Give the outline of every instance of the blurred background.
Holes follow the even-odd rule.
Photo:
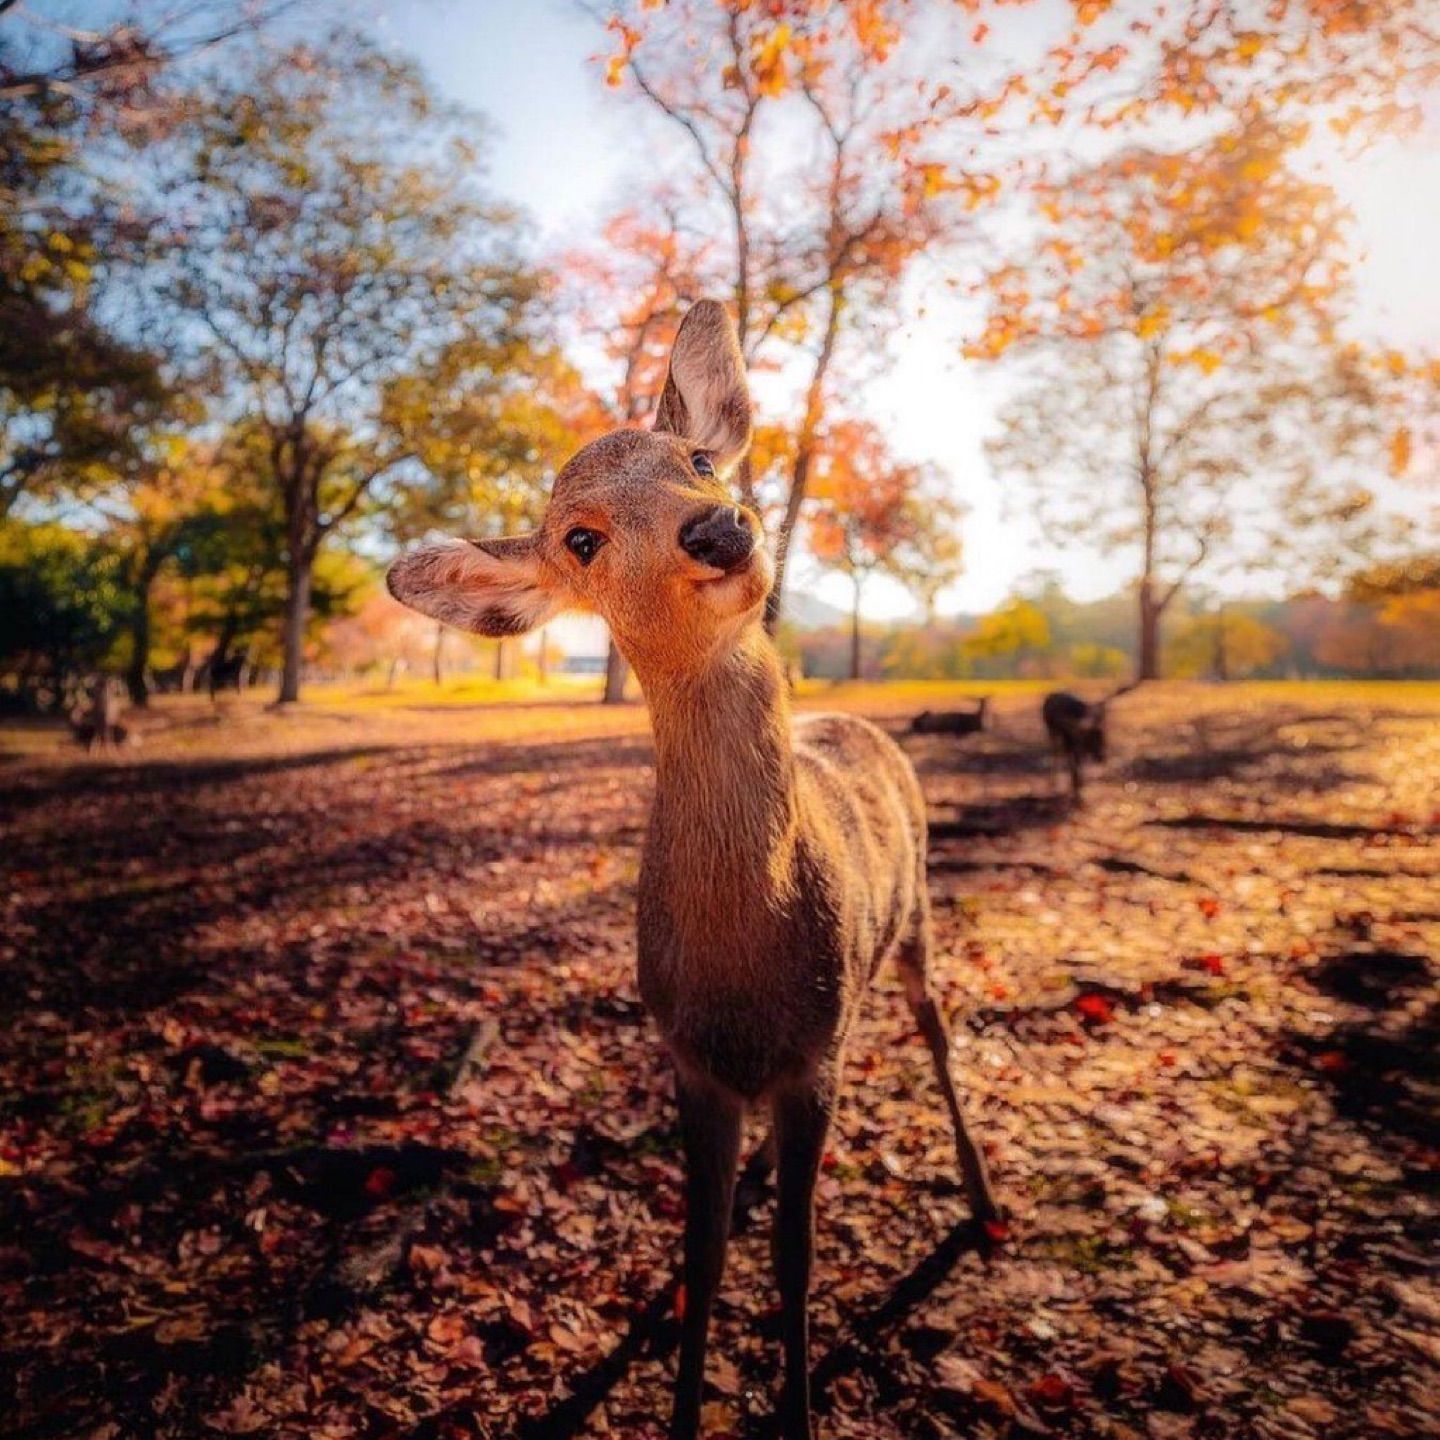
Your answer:
[[[304,684],[559,684],[620,699],[624,673],[598,622],[565,620],[521,644],[447,635],[388,601],[379,580],[388,557],[422,535],[513,533],[535,522],[555,470],[582,442],[616,425],[647,423],[678,317],[701,294],[730,302],[754,376],[759,435],[740,487],[763,511],[783,566],[773,616],[797,674],[814,678],[1179,677],[1425,677],[1440,673],[1435,460],[1440,311],[1427,223],[1440,208],[1433,16],[1425,4],[1170,7],[1093,3],[514,3],[155,0],[134,5],[18,0],[0,7],[0,123],[4,128],[0,395],[0,702],[10,713],[63,713],[97,672],[122,676],[132,707],[170,693],[240,689],[295,700]]]

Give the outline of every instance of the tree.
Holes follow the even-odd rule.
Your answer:
[[[626,86],[683,136],[694,163],[698,203],[708,206],[730,239],[726,264],[741,347],[752,366],[778,351],[797,358],[802,376],[791,452],[776,531],[776,577],[766,617],[772,631],[779,616],[790,542],[806,499],[827,418],[831,390],[848,341],[860,353],[875,349],[898,311],[902,282],[912,259],[964,224],[968,209],[994,192],[994,175],[947,163],[930,143],[947,85],[910,61],[900,24],[909,8],[902,0],[770,5],[684,0],[664,6],[633,0],[610,20],[619,45],[606,70],[610,85]],[[756,503],[750,464],[739,475],[743,500]]]
[[[1220,681],[1241,679],[1270,668],[1285,654],[1289,643],[1284,635],[1256,617],[1234,607],[1221,605],[1212,612],[1188,616],[1179,627],[1168,648],[1169,667],[1175,675],[1182,677],[1209,676]]]
[[[486,200],[473,181],[478,155],[475,118],[438,105],[411,64],[382,57],[370,44],[343,32],[323,44],[255,55],[240,71],[212,77],[171,150],[167,206],[179,219],[159,295],[185,317],[176,340],[199,335],[191,364],[220,373],[237,415],[258,425],[267,441],[265,478],[282,502],[287,577],[281,701],[298,699],[302,652],[316,556],[329,537],[355,518],[416,453],[414,418],[396,397],[407,375],[431,365],[461,341],[498,340],[519,327],[538,282],[517,260],[514,216]]]
[[[403,544],[433,532],[479,536],[517,533],[534,527],[542,517],[555,474],[566,459],[603,428],[599,407],[577,371],[555,347],[516,333],[497,345],[469,338],[447,348],[433,365],[395,382],[385,402],[393,429],[415,460],[388,506],[385,521],[391,538]],[[432,671],[437,684],[443,676],[440,657],[446,627],[436,623]],[[496,679],[503,678],[506,641],[496,640]]]
[[[687,227],[679,198],[661,189],[646,204],[621,211],[606,224],[600,249],[573,251],[562,257],[558,268],[568,281],[576,325],[587,335],[599,337],[610,372],[608,384],[602,384],[597,397],[609,427],[636,425],[656,406],[661,391],[674,338],[686,308],[709,291],[713,262],[710,243]],[[608,644],[603,704],[623,702],[629,669],[613,639]]]
[[[229,505],[225,473],[207,448],[178,435],[156,444],[131,485],[100,508],[110,516],[104,542],[120,559],[120,574],[129,596],[128,643],[125,678],[132,704],[143,707],[148,703],[152,631],[152,605],[155,586],[167,564],[188,562],[191,573],[196,573],[196,556],[213,551],[215,539],[224,526]]]
[[[132,457],[131,436],[155,417],[165,397],[155,354],[116,336],[98,317],[95,304],[96,281],[104,277],[103,252],[115,253],[120,240],[107,222],[99,188],[77,172],[75,161],[85,126],[79,108],[64,97],[0,96],[0,519],[25,495],[51,496],[65,481],[74,486]],[[0,29],[0,76],[4,76],[9,37]]]
[[[1043,83],[1029,87],[1035,114],[1048,119],[1060,106],[1087,123],[1107,128],[1165,115],[1225,114],[1232,121],[1257,112],[1290,119],[1324,120],[1335,133],[1363,140],[1383,131],[1417,128],[1426,98],[1440,75],[1440,31],[1436,30],[1433,0],[1388,0],[1384,5],[1337,3],[1333,0],[1190,0],[1139,9],[1105,0],[1070,0],[1076,26],[1050,52]]]
[[[5,688],[22,707],[62,710],[87,676],[107,662],[123,629],[128,606],[118,556],[91,537],[53,523],[29,524],[12,521],[0,527],[0,662],[6,681]]]
[[[1347,591],[1352,598],[1366,603],[1424,591],[1440,591],[1440,551],[1406,553],[1393,559],[1378,562],[1351,576],[1347,584]]]
[[[1356,603],[1332,608],[1314,644],[1314,656],[1321,664],[1341,670],[1395,678],[1432,674],[1440,669],[1440,590],[1423,590],[1397,595],[1373,605]]]
[[[1050,631],[1043,612],[1031,601],[1017,597],[980,619],[963,641],[963,652],[972,660],[1001,660],[1014,657],[1017,667],[1030,655],[1046,650],[1050,644]]]
[[[301,0],[182,0],[111,16],[88,28],[78,28],[16,4],[16,0],[0,0],[0,18],[10,11],[5,49],[0,54],[0,101],[65,98],[81,95],[134,112],[147,100],[154,100],[158,80],[178,62],[258,30],[298,5]]]
[[[1335,342],[1334,308],[1346,280],[1338,205],[1329,190],[1298,178],[1285,163],[1297,133],[1258,121],[1181,153],[1130,150],[1040,191],[1043,228],[1030,254],[987,275],[990,302],[985,328],[966,353],[986,360],[1013,353],[1028,361],[1028,386],[1005,406],[990,454],[999,471],[1021,477],[1047,539],[1059,544],[1089,543],[1138,555],[1138,676],[1158,674],[1160,620],[1187,580],[1217,558],[1237,568],[1255,559],[1285,559],[1297,572],[1321,560],[1341,564],[1340,538],[1359,546],[1373,509],[1364,481],[1383,467],[1383,425],[1372,379],[1360,353]]]
[[[903,583],[919,585],[929,597],[958,573],[958,511],[941,488],[936,470],[894,460],[877,428],[866,421],[838,421],[820,438],[808,538],[818,561],[846,575],[852,585],[850,679],[861,679],[861,607],[865,585],[874,574],[885,571]]]

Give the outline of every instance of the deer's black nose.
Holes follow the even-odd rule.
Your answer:
[[[686,521],[679,531],[679,544],[690,557],[703,564],[727,571],[734,569],[749,558],[755,548],[756,538],[744,515],[737,508],[717,506]]]

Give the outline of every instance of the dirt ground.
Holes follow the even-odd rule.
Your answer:
[[[349,709],[320,703],[296,717],[180,709],[134,754],[88,761],[0,731],[0,1435],[108,1439],[226,1434],[286,1437],[659,1436],[673,1370],[680,1190],[670,1079],[633,984],[632,905],[652,771],[643,710],[545,706]],[[823,1437],[1416,1437],[1440,1431],[1440,698],[1423,690],[1157,687],[1117,701],[1113,758],[1076,814],[1052,797],[1033,694],[1004,694],[992,734],[907,740],[930,801],[939,986],[956,1024],[955,1067],[1010,1217],[1006,1233],[981,1246],[967,1222],[938,1093],[894,979],[884,976],[851,1049],[840,1125],[821,1178],[814,1349]],[[779,1362],[763,1197],[734,1245],[712,1343],[709,1435],[768,1436]],[[904,694],[850,698],[902,730]]]

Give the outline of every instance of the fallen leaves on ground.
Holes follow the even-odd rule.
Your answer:
[[[632,909],[651,770],[642,714],[514,711],[468,739],[463,711],[404,726],[338,716],[303,742],[261,729],[109,765],[22,762],[5,770],[0,1068],[0,1302],[13,1403],[4,1433],[37,1436],[659,1436],[668,1398],[678,1312],[679,1166],[669,1076],[634,989]],[[931,801],[938,986],[956,1022],[955,1067],[1008,1212],[978,1247],[967,1227],[939,1096],[893,977],[884,976],[853,1041],[840,1127],[822,1174],[814,1322],[818,1401],[825,1436],[1380,1437],[1440,1431],[1440,1125],[1437,1109],[1440,727],[1431,709],[1165,686],[1116,702],[1116,757],[1074,814],[1054,799],[1032,703],[1010,699],[987,736],[907,740]],[[763,1200],[734,1245],[714,1327],[707,1415],[713,1434],[768,1435],[779,1357]]]

